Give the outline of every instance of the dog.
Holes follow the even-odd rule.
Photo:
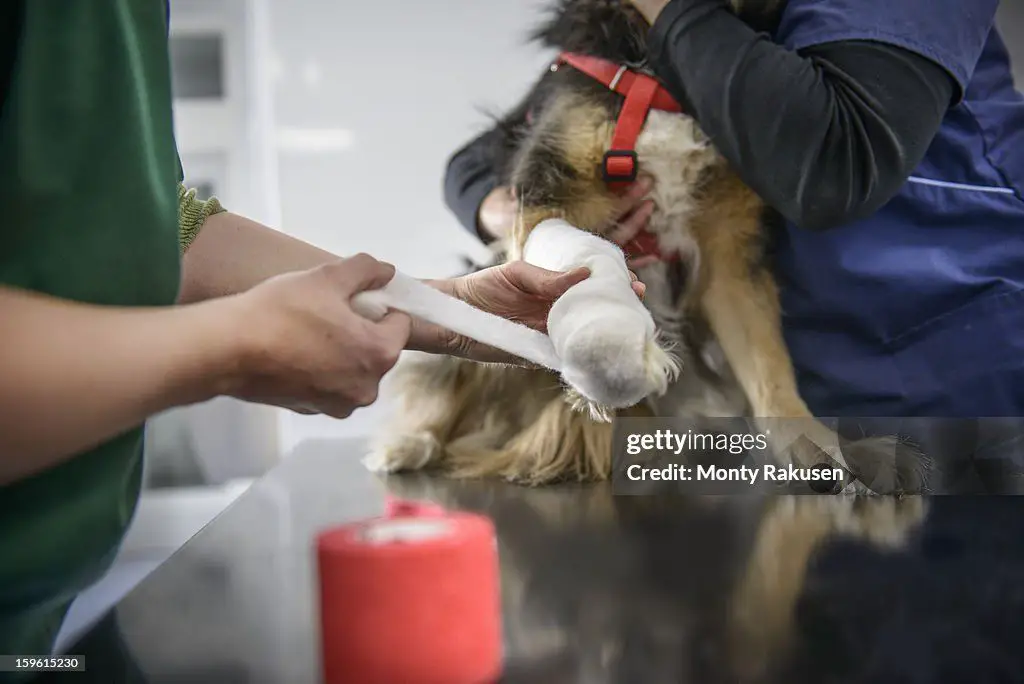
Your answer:
[[[912,447],[894,436],[843,441],[835,431],[814,417],[798,392],[794,369],[782,336],[779,297],[766,255],[767,236],[780,219],[744,184],[686,112],[664,107],[649,110],[634,147],[640,171],[655,180],[651,196],[657,208],[648,223],[660,253],[677,256],[642,269],[638,275],[647,287],[645,303],[680,374],[668,366],[658,369],[672,378],[666,391],[629,408],[612,411],[616,417],[706,418],[748,416],[770,439],[775,459],[798,466],[837,465],[855,476],[843,486],[859,493],[922,491],[928,462]],[[399,400],[398,421],[383,428],[366,462],[372,470],[388,472],[430,468],[454,477],[497,477],[532,485],[565,480],[608,480],[612,472],[612,426],[601,407],[586,406],[549,371],[471,362],[447,357],[411,355],[400,362],[387,383]],[[519,260],[533,227],[555,217],[586,231],[604,234],[614,215],[616,194],[610,149],[624,97],[580,68],[579,56],[619,67],[616,78],[653,79],[646,50],[647,21],[627,0],[556,0],[532,40],[563,55],[536,83],[524,100],[499,122],[500,138],[492,152],[503,183],[513,188],[519,205],[517,223],[498,260]],[[765,29],[778,19],[783,0],[732,0],[732,10],[752,25]]]

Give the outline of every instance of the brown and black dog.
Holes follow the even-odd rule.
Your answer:
[[[766,235],[777,218],[741,180],[685,111],[650,109],[634,146],[640,172],[654,179],[651,195],[656,208],[648,226],[661,252],[679,255],[675,262],[663,260],[638,273],[647,288],[645,303],[684,369],[665,394],[618,412],[617,416],[699,418],[750,416],[771,438],[775,459],[796,465],[837,464],[856,475],[855,491],[919,492],[927,469],[919,453],[896,439],[880,438],[841,443],[835,432],[813,416],[798,391],[794,370],[783,339],[778,293],[765,253]],[[391,378],[401,403],[397,423],[389,425],[366,463],[375,470],[438,469],[454,477],[497,477],[532,484],[566,480],[608,480],[612,470],[612,425],[574,408],[557,376],[547,371],[474,363],[453,358],[416,356],[402,361]],[[498,124],[502,135],[492,154],[505,184],[513,188],[520,206],[517,225],[504,247],[506,258],[517,259],[531,230],[545,219],[560,218],[584,230],[602,234],[615,214],[617,196],[604,167],[625,97],[562,59],[540,78],[523,101]],[[646,42],[649,25],[627,0],[557,0],[534,40],[563,54],[596,58],[621,67],[621,75],[651,79]],[[732,0],[738,16],[763,29],[772,24],[783,0]]]

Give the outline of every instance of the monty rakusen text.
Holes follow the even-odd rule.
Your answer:
[[[759,482],[842,482],[845,476],[843,469],[819,464],[809,467],[771,463],[769,459],[762,459],[768,461],[760,465],[744,465],[730,467],[712,464],[702,465],[669,464],[656,467],[634,464],[627,466],[626,475],[629,480],[636,481],[718,482],[734,481],[753,485]],[[682,432],[661,429],[646,433],[633,433],[626,436],[625,453],[633,457],[648,451],[669,452],[679,455],[686,451],[716,451],[733,455],[757,451],[768,451],[769,445],[767,433],[728,434],[704,433],[689,430]]]

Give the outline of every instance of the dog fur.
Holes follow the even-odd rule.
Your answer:
[[[620,417],[702,418],[752,416],[771,437],[776,459],[798,465],[837,464],[857,475],[856,492],[920,492],[927,465],[922,456],[898,439],[885,437],[847,442],[813,416],[798,391],[793,367],[783,340],[778,294],[763,247],[775,217],[719,155],[690,116],[652,110],[636,146],[642,172],[655,179],[651,197],[657,206],[648,226],[664,249],[682,254],[681,266],[658,262],[637,274],[647,286],[646,304],[683,369],[666,393],[616,414]],[[403,360],[388,381],[400,403],[397,422],[386,426],[367,463],[378,472],[431,468],[455,477],[499,477],[528,484],[609,479],[612,466],[612,425],[572,406],[574,399],[548,371],[481,364],[445,357],[419,355]],[[521,209],[503,258],[518,259],[530,231],[545,219],[557,218],[602,235],[613,217],[616,198],[600,177],[599,164],[609,145],[622,98],[586,75],[564,65],[543,75],[521,104],[498,124],[504,135],[493,152],[504,183],[514,188]],[[645,19],[625,0],[558,0],[534,38],[546,47],[603,57],[648,74]],[[733,8],[746,20],[764,29],[777,17],[781,0],[749,0]]]

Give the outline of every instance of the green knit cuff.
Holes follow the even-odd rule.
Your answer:
[[[208,217],[226,211],[226,210],[215,197],[205,200],[198,200],[195,189],[187,189],[179,182],[178,188],[179,243],[181,252],[184,253],[194,241],[205,221]]]

